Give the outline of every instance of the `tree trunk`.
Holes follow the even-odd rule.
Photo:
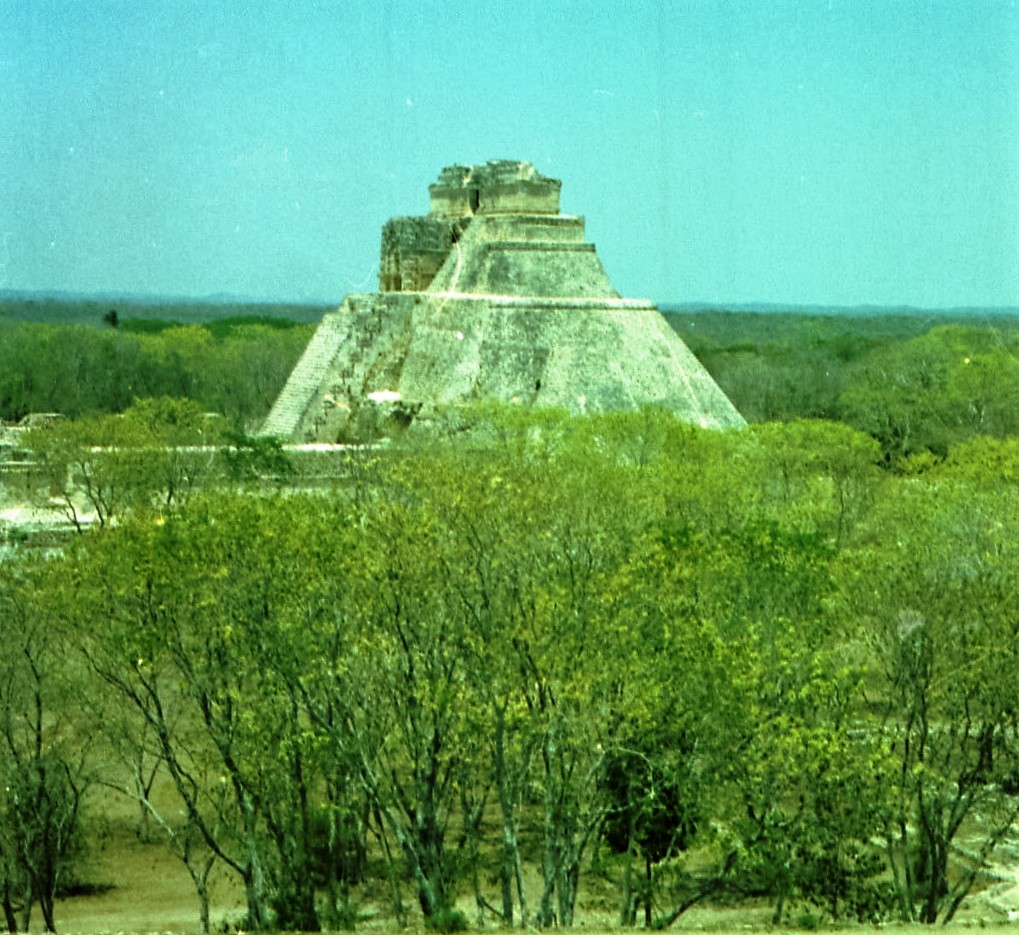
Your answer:
[[[579,860],[562,852],[560,858],[560,864],[557,875],[558,906],[559,910],[558,924],[564,927],[569,927],[573,924],[575,905],[580,872]]]
[[[208,882],[209,877],[217,856],[213,853],[207,857],[201,868],[196,870],[191,864],[189,860],[185,861],[194,883],[199,904],[200,935],[208,935],[210,923],[209,889]]]
[[[515,819],[515,798],[510,787],[510,779],[507,769],[505,745],[505,706],[494,705],[494,769],[497,792],[503,821],[503,842],[500,875],[503,923],[511,927],[514,923],[513,885],[516,881],[522,926],[527,925],[527,911],[522,879],[522,871]]]
[[[20,932],[29,932],[30,921],[33,903],[35,898],[30,878],[26,880],[23,890],[23,901],[21,909],[21,916],[20,923],[16,930]]]
[[[653,902],[653,867],[650,855],[645,854],[645,865],[646,869],[645,878],[644,901],[644,911],[645,927],[650,928],[652,924]]]
[[[318,932],[321,928],[315,904],[315,884],[308,857],[307,842],[308,829],[305,821],[299,821],[296,828],[292,824],[281,825],[270,820],[271,832],[277,848],[279,863],[271,896],[272,905],[275,910],[274,928],[287,931]]]
[[[559,870],[562,859],[557,797],[558,793],[554,779],[554,766],[556,755],[555,727],[550,725],[545,734],[542,751],[542,755],[545,780],[545,794],[544,845],[542,873],[544,882],[538,921],[538,927],[549,927],[557,922],[552,905],[552,898],[559,879]]]
[[[784,912],[786,896],[786,888],[784,882],[783,883],[777,897],[771,921],[772,926],[776,927],[781,926]]]
[[[200,935],[207,935],[210,931],[210,909],[208,888],[203,885],[197,889],[199,904]]]
[[[43,918],[45,932],[52,933],[56,931],[54,915],[54,895],[52,891],[48,891],[39,895],[40,908]]]
[[[385,830],[386,823],[377,804],[373,810],[377,837],[382,846],[390,887],[394,914],[400,927],[404,928],[408,925],[407,909],[403,902],[400,881],[400,874],[395,862],[391,846]]]
[[[321,928],[315,905],[315,896],[313,882],[307,867],[298,872],[295,868],[283,868],[285,878],[280,881],[279,889],[274,898],[276,914],[273,926],[283,931],[306,932],[319,932]]]
[[[258,850],[257,835],[257,820],[255,807],[246,791],[241,787],[239,778],[234,776],[234,785],[237,790],[237,797],[242,808],[247,859],[243,869],[243,876],[248,914],[247,925],[253,931],[261,931],[270,927],[270,921],[265,902],[265,883],[264,874]]]
[[[485,924],[485,915],[486,903],[481,889],[479,869],[480,863],[477,846],[475,844],[471,849],[471,881],[475,897],[476,913],[476,923],[479,928],[483,928]]]
[[[635,925],[636,917],[636,902],[634,898],[632,881],[633,875],[633,856],[632,843],[625,852],[621,887],[621,897],[619,917],[619,924],[624,927],[631,927]]]
[[[0,901],[2,905],[7,928],[10,933],[15,933],[19,930],[12,900],[9,880],[5,879],[2,886],[2,892],[0,892]]]
[[[248,916],[247,925],[253,931],[261,931],[269,928],[268,914],[266,910],[264,894],[264,879],[260,863],[256,855],[252,855],[250,862],[246,867],[243,876]]]
[[[928,865],[928,876],[926,882],[926,895],[923,908],[921,912],[920,921],[925,924],[934,924],[937,919],[943,895],[947,890],[947,849],[941,846],[941,842],[931,842],[931,848],[927,855]]]
[[[514,871],[516,883],[518,902],[520,909],[520,923],[522,927],[526,927],[529,923],[526,895],[523,876],[522,860],[518,844],[515,837],[513,849],[514,857]]]
[[[543,928],[552,926],[555,920],[552,902],[557,875],[556,871],[558,863],[554,837],[555,829],[554,808],[549,800],[546,805],[543,862],[542,866],[543,878],[543,888],[537,922],[538,927]],[[550,797],[548,791],[545,796]]]
[[[406,851],[418,883],[419,902],[426,920],[449,909],[452,901],[445,867],[441,832],[434,802],[426,801],[419,803],[422,807],[417,826],[412,829],[413,842],[407,841]]]
[[[503,924],[509,927],[514,925],[513,878],[514,869],[511,845],[510,829],[504,825],[504,845],[502,851],[502,858],[500,869],[501,899]]]
[[[289,865],[283,869],[291,878],[294,900],[294,917],[290,920],[292,929],[304,932],[319,932],[321,928],[315,904],[315,884],[309,857],[309,843],[312,835],[308,799],[308,784],[305,778],[303,758],[299,749],[295,753],[292,768],[293,780],[298,793],[298,826],[290,855]],[[294,724],[298,723],[299,718],[295,701],[292,715]]]

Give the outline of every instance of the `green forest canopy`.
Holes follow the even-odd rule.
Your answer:
[[[472,915],[543,926],[573,923],[593,861],[616,868],[620,920],[667,925],[700,899],[768,899],[779,922],[794,908],[820,919],[948,921],[979,882],[986,858],[1017,817],[1019,673],[1013,602],[1019,591],[1019,441],[982,437],[954,444],[942,462],[912,460],[899,472],[884,471],[878,442],[838,422],[792,421],[727,433],[700,431],[657,411],[581,418],[493,408],[454,438],[337,453],[305,491],[300,461],[262,481],[214,469],[168,498],[160,470],[149,493],[123,501],[116,522],[91,527],[46,558],[27,548],[0,570],[1,720],[5,800],[0,817],[6,906],[15,920],[38,900],[49,922],[55,876],[85,865],[70,836],[99,781],[150,804],[147,775],[173,787],[179,806],[162,817],[170,845],[190,869],[207,926],[207,872],[215,864],[236,875],[247,895],[246,927],[308,930],[356,922],[366,880],[389,886],[387,912],[403,920],[408,888],[433,929],[457,929]],[[130,415],[131,425],[188,424],[187,405],[164,403]],[[29,861],[44,846],[51,862]]]

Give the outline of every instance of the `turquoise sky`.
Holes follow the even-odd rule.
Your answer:
[[[624,295],[676,302],[1019,306],[1019,8],[1014,0],[586,0],[458,0],[348,0],[0,0],[0,288],[246,296],[338,302],[346,292],[375,289],[380,227],[391,215],[427,212],[427,187],[443,165],[499,158],[525,159],[563,181],[562,210],[583,215],[612,281]]]

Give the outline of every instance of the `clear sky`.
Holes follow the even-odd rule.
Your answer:
[[[427,213],[427,186],[445,164],[521,158],[563,181],[562,210],[583,215],[610,277],[624,295],[672,302],[1019,306],[1019,6],[1015,0],[227,0],[0,0],[0,289],[246,296],[338,302],[346,292],[376,289],[380,226],[392,215]]]

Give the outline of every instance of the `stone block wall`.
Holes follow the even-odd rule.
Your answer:
[[[527,242],[562,243],[585,243],[585,223],[583,217],[556,215],[530,215],[516,215],[488,216],[476,219],[472,225],[472,238],[476,240],[493,240]]]
[[[423,217],[403,217],[391,219],[383,228],[379,274],[380,292],[422,291],[427,289],[450,252],[459,227],[447,218]]]

